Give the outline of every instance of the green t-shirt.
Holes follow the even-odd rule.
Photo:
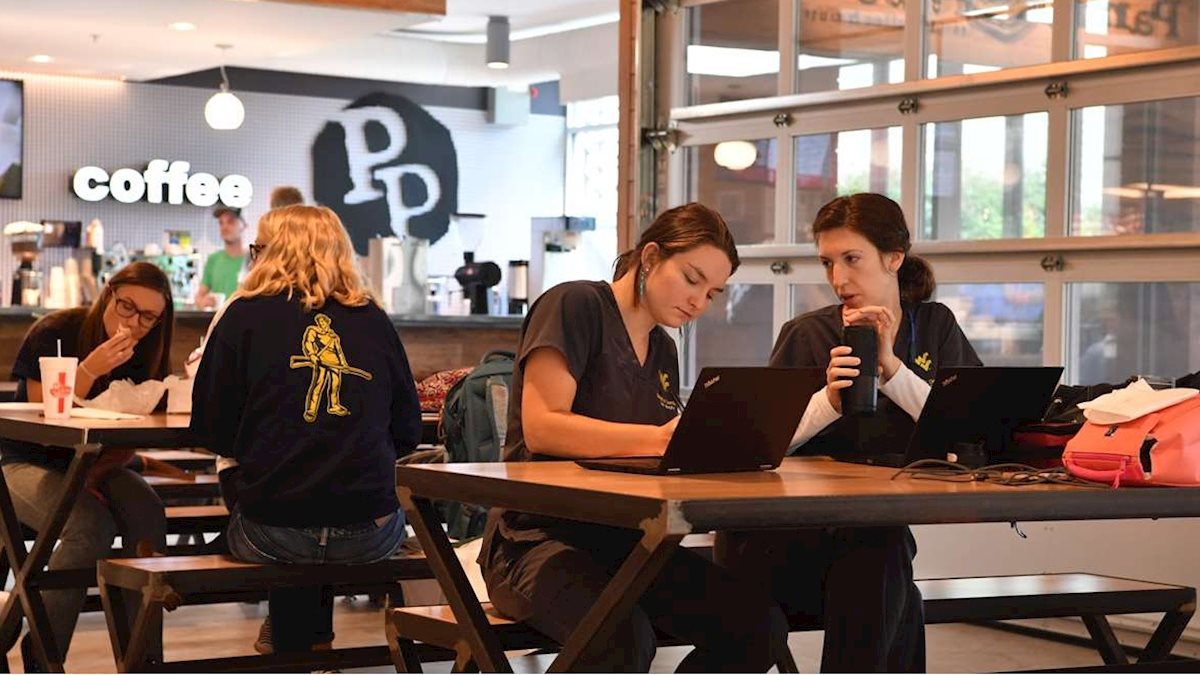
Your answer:
[[[223,250],[219,250],[208,256],[206,261],[201,282],[212,293],[223,293],[227,298],[236,291],[245,256],[232,257]]]

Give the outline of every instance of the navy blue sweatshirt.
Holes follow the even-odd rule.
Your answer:
[[[350,308],[331,300],[322,308],[306,312],[298,300],[278,295],[237,299],[227,309],[210,335],[194,384],[191,429],[213,452],[236,459],[241,468],[237,476],[238,507],[246,518],[263,524],[287,527],[323,527],[363,523],[398,509],[395,491],[395,460],[415,449],[420,437],[419,403],[406,354],[389,316],[373,304]]]

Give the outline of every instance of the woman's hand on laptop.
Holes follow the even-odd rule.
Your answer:
[[[849,346],[837,345],[830,350],[830,362],[826,372],[827,383],[826,390],[827,397],[832,407],[840,414],[842,410],[841,390],[851,386],[853,378],[859,374],[858,366],[862,362],[857,356],[851,356],[852,350]]]
[[[680,419],[681,415],[676,415],[669,421],[657,427],[656,430],[660,439],[660,444],[655,454],[660,455],[664,454],[667,446],[674,433]]]

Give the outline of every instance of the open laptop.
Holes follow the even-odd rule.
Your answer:
[[[1048,406],[1063,371],[1063,367],[939,367],[928,398],[903,453],[870,455],[852,459],[865,463],[899,467],[924,459],[947,459],[949,454],[956,453],[956,444],[981,445],[986,457],[993,457],[1006,447],[1013,428],[1021,423],[1041,419]]]
[[[811,396],[825,385],[825,370],[814,368],[720,367],[702,369],[685,409],[662,457],[619,458],[576,461],[579,465],[589,469],[649,474],[694,474],[765,470],[775,469],[782,460]]]

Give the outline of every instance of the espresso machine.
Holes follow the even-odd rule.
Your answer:
[[[457,228],[463,251],[464,264],[455,271],[454,277],[462,287],[464,296],[469,301],[471,314],[489,314],[488,289],[499,284],[502,275],[500,268],[496,263],[488,261],[475,262],[475,253],[481,242],[484,232],[482,226],[485,215],[476,213],[454,213],[451,217]]]
[[[36,267],[37,258],[42,249],[42,239],[45,228],[43,224],[26,221],[15,221],[4,226],[4,235],[8,238],[13,255],[17,258],[18,264],[13,276],[9,305],[35,307],[42,305],[42,273]]]

